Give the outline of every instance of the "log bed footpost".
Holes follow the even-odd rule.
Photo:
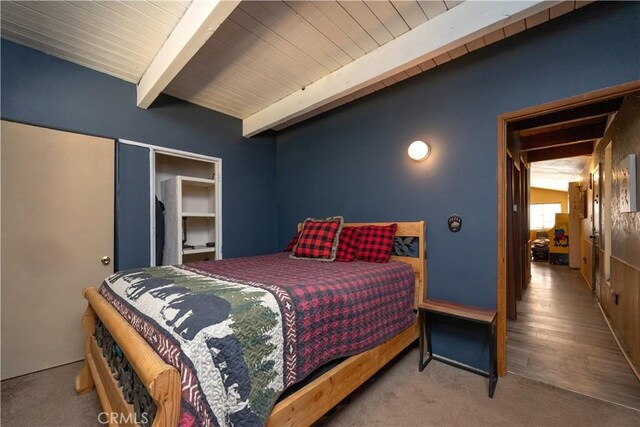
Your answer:
[[[181,404],[181,379],[177,369],[163,361],[160,357],[103,296],[93,286],[84,290],[83,295],[90,302],[83,318],[83,323],[86,334],[85,364],[76,378],[76,389],[78,394],[88,392],[95,386],[105,412],[121,414],[124,419],[131,420],[127,415],[135,416],[133,406],[125,401],[121,389],[111,375],[111,369],[107,361],[102,355],[93,336],[96,318],[99,318],[111,336],[121,349],[142,383],[155,403],[156,411],[153,420],[153,427],[174,427],[179,424]]]
[[[157,408],[153,425],[153,427],[163,427],[161,426],[172,427],[177,425],[180,417],[181,389],[181,382],[179,373],[176,369],[172,368],[163,371],[157,376],[147,388],[155,403]]]
[[[96,314],[95,313],[89,304],[86,309],[82,319],[82,323],[86,334],[85,341],[85,358],[83,366],[76,377],[75,382],[76,393],[79,395],[85,394],[93,390],[94,384],[89,365],[89,360],[91,349],[91,337],[94,335]]]

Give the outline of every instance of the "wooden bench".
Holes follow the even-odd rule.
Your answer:
[[[422,371],[430,361],[434,359],[466,370],[489,378],[489,383],[488,394],[492,399],[498,379],[497,374],[497,364],[496,353],[497,349],[496,326],[497,315],[496,310],[485,309],[467,305],[458,304],[446,301],[433,299],[425,299],[419,306],[420,344],[420,352],[419,371]],[[488,326],[488,335],[490,346],[490,362],[488,371],[483,371],[433,354],[431,336],[431,326],[433,315],[438,315],[456,318]],[[425,342],[428,356],[426,362],[424,359]]]

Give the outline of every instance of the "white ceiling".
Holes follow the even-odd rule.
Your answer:
[[[591,156],[578,156],[574,157],[530,163],[530,186],[539,188],[562,191],[568,191],[568,183],[578,181],[582,171],[589,160]]]
[[[425,11],[433,18],[462,2],[440,1],[428,2],[404,1],[399,2],[379,1],[362,2],[358,1],[337,2],[327,1],[242,1],[203,47],[169,85],[166,92],[183,99],[224,112],[237,118],[245,118],[369,53],[428,20]]]
[[[191,1],[131,1],[127,2],[111,1],[0,1],[0,19],[2,37],[58,57],[133,83],[137,83],[190,5]]]
[[[138,84],[138,105],[146,108],[161,91],[182,99],[242,119],[244,135],[249,136],[266,129],[280,129],[386,87],[571,11],[591,2],[530,2],[392,1],[213,1],[103,1],[1,1],[1,37],[99,71]],[[379,64],[392,64],[385,68]]]

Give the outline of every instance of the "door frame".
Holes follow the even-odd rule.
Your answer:
[[[506,312],[507,306],[506,293],[507,271],[506,259],[507,250],[507,214],[506,197],[507,191],[506,172],[507,140],[507,126],[509,122],[538,116],[609,99],[621,96],[640,90],[640,80],[637,80],[571,97],[511,112],[501,114],[497,118],[497,250],[497,311],[498,315],[497,324],[498,338],[497,346],[498,375],[503,376],[507,374],[507,355]]]
[[[597,162],[591,172],[593,185],[591,202],[592,206],[591,225],[591,233],[590,237],[592,250],[591,289],[598,298],[600,297],[600,270],[602,267],[600,264],[600,250],[602,246],[601,238],[602,218],[602,173],[601,168],[602,164]]]

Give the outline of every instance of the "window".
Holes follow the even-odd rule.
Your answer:
[[[552,228],[555,223],[555,213],[561,213],[561,203],[556,203],[530,204],[530,228],[533,230],[544,230]]]

